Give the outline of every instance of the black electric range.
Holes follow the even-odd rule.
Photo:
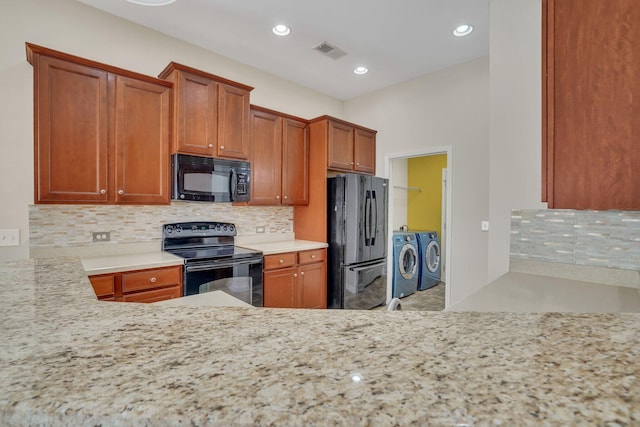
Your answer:
[[[220,290],[255,306],[263,306],[262,268],[263,264],[262,252],[236,246],[234,242],[237,231],[235,225],[231,223],[205,221],[207,222],[188,222],[165,224],[163,230],[162,249],[184,259],[183,284],[183,296]]]

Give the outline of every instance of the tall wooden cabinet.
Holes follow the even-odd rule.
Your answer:
[[[27,56],[34,69],[35,203],[96,203],[169,204],[169,142],[171,83],[27,43]]]
[[[296,238],[323,242],[327,242],[327,177],[333,174],[343,172],[375,174],[375,139],[376,131],[329,116],[323,116],[309,121],[310,147],[309,184],[309,202],[307,206],[299,206],[294,209],[294,230]]]
[[[171,152],[215,157],[247,160],[249,155],[249,98],[252,87],[228,80],[218,76],[177,63],[172,62],[160,73],[159,78],[165,79],[174,83],[174,143]]]
[[[543,0],[543,125],[542,198],[551,208],[640,210],[640,90],[640,53],[640,3],[636,0]]]
[[[309,146],[308,129],[306,120],[280,113],[257,106],[251,106],[250,120],[251,166],[252,164],[251,198],[250,205],[287,205],[292,206],[308,204],[309,190],[308,186],[309,166]]]

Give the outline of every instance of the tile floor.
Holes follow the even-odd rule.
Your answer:
[[[510,273],[489,284],[467,298],[452,305],[447,311],[539,312],[640,312],[640,293],[638,289],[597,284],[593,283],[518,273]],[[442,283],[430,289],[417,292],[401,299],[401,311],[440,311],[444,310],[445,285]],[[386,306],[376,307],[376,310],[387,310]]]
[[[401,310],[406,311],[443,311],[445,304],[445,284],[441,282],[439,284],[429,289],[422,291],[418,291],[408,296],[401,299]],[[377,310],[387,310],[386,306],[374,308]]]
[[[450,306],[446,311],[485,311],[530,312],[592,312],[605,313],[628,312],[640,312],[640,294],[636,288],[622,287],[520,273],[510,273],[499,278],[468,297]]]

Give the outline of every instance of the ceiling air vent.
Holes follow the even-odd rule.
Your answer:
[[[325,41],[312,48],[316,51],[322,54],[335,60],[336,60],[348,54],[346,52],[332,45]]]

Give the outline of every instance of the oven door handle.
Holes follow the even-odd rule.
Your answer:
[[[209,270],[214,270],[222,268],[235,267],[235,266],[244,265],[258,264],[262,262],[262,258],[256,259],[240,261],[224,263],[220,263],[201,265],[185,265],[185,272],[193,272]]]

